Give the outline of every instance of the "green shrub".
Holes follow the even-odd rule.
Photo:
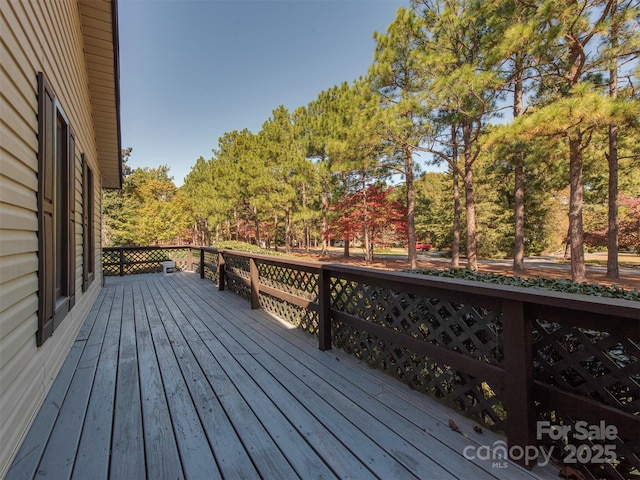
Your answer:
[[[624,289],[615,285],[611,286],[599,285],[601,284],[577,283],[567,279],[551,279],[542,277],[528,278],[522,278],[518,276],[511,276],[492,273],[483,273],[473,272],[464,268],[457,269],[438,270],[434,269],[419,269],[405,270],[406,272],[434,276],[477,281],[487,283],[524,287],[539,288],[555,291],[613,298],[619,298],[636,301],[640,301],[640,291],[637,289],[630,290]]]
[[[221,242],[217,242],[212,248],[232,250],[248,253],[256,254],[275,255],[281,255],[281,253],[272,251],[272,250],[263,249],[257,245],[244,242],[240,241],[223,241]]]

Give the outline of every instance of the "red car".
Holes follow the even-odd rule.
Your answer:
[[[419,251],[428,251],[432,249],[432,245],[431,243],[421,242],[416,242],[416,250]]]

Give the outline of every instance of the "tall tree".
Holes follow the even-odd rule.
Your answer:
[[[192,216],[193,228],[192,226],[193,241],[194,245],[199,245],[206,246],[210,245],[212,240],[210,234],[209,227],[215,225],[215,217],[217,213],[213,199],[215,195],[213,188],[213,175],[211,161],[207,161],[200,156],[185,178],[184,183],[181,188]]]
[[[133,243],[132,232],[128,227],[131,223],[135,213],[130,204],[126,200],[129,193],[129,185],[126,178],[131,174],[132,170],[127,163],[132,153],[132,148],[130,147],[122,150],[123,168],[122,166],[123,180],[123,188],[120,190],[109,190],[103,189],[101,193],[101,206],[102,214],[101,218],[102,246],[109,246],[127,245]]]
[[[416,236],[415,225],[414,153],[432,133],[426,120],[424,104],[420,101],[419,94],[425,87],[416,55],[417,43],[417,29],[418,20],[414,11],[401,8],[392,23],[388,26],[386,34],[375,33],[376,47],[373,64],[369,72],[370,78],[373,88],[380,92],[382,106],[387,114],[379,126],[383,137],[390,143],[391,149],[386,156],[386,166],[404,177],[407,211],[408,257],[411,268],[417,268]]]
[[[637,2],[623,1],[614,0],[611,6],[608,39],[603,55],[608,62],[608,71],[609,75],[608,84],[609,95],[612,100],[617,101],[619,97],[619,70],[637,61],[640,51],[640,40],[637,30],[637,19],[640,14],[640,7]],[[612,121],[608,126],[608,150],[605,154],[608,162],[608,226],[607,249],[608,253],[607,268],[607,278],[619,278],[618,254],[619,250],[618,242],[619,230],[618,207],[619,159],[618,150],[619,124]],[[628,69],[624,70],[627,75],[631,74]]]
[[[181,196],[177,195],[177,190],[166,164],[155,168],[142,168],[130,169],[127,165],[123,170],[125,174],[122,191],[105,192],[103,198],[103,211],[106,235],[105,244],[110,246],[117,245],[143,245],[173,242],[188,235],[190,224],[190,218],[184,215],[185,205]],[[132,150],[128,149],[123,155],[126,163]]]
[[[501,72],[505,83],[503,89],[511,92],[512,98],[511,114],[514,119],[520,117],[525,111],[524,101],[526,90],[532,86],[531,78],[529,74],[536,62],[536,58],[544,53],[537,50],[542,43],[537,40],[532,20],[536,12],[537,5],[514,0],[483,1],[483,7],[487,10],[491,33],[485,45],[490,63]],[[513,271],[524,271],[525,241],[525,170],[527,153],[525,144],[515,139],[513,147],[507,153],[514,172],[513,197],[514,239],[513,248]],[[507,136],[500,140],[510,142],[510,137]]]
[[[608,253],[607,266],[607,278],[618,278],[619,274],[618,253],[619,255],[618,240],[619,227],[618,218],[618,128],[617,123],[611,122],[608,127],[608,143],[609,148],[607,154],[609,179],[608,184],[608,234],[607,249]],[[618,59],[615,53],[610,60],[609,73],[609,95],[615,101],[618,97]],[[610,28],[609,45],[612,50],[617,50],[619,43],[619,34],[620,26],[617,21],[616,15],[618,4],[615,0],[611,9],[613,20]]]
[[[569,114],[574,123],[556,131],[566,138],[569,151],[569,239],[572,279],[577,282],[585,282],[583,211],[584,198],[583,177],[583,152],[588,147],[594,128],[606,118],[610,106],[593,98],[586,101],[599,111],[585,112],[581,118],[575,115],[574,101],[584,101],[586,97],[593,94],[595,75],[606,68],[607,63],[598,50],[605,40],[608,25],[616,8],[617,0],[575,0],[559,3],[552,0],[545,0],[538,10],[538,27],[547,33],[546,44],[556,59],[552,62],[541,66],[544,73],[541,79],[539,92],[546,101],[546,108],[551,110],[550,115],[541,115],[556,124]]]
[[[272,182],[268,200],[274,208],[273,215],[275,227],[277,231],[278,219],[281,213],[285,222],[285,232],[284,236],[285,250],[290,252],[292,244],[292,222],[294,213],[300,210],[300,198],[298,194],[300,186],[305,183],[305,176],[310,172],[307,168],[306,149],[303,137],[296,127],[293,117],[284,106],[280,106],[272,112],[272,116],[263,125],[259,134],[263,145],[264,157]]]
[[[306,123],[308,131],[308,157],[314,161],[316,166],[317,182],[320,197],[322,254],[326,255],[329,244],[329,222],[330,198],[339,195],[339,180],[331,171],[331,164],[333,156],[330,152],[339,127],[342,123],[339,116],[339,111],[337,107],[340,97],[349,87],[344,83],[328,90],[321,92],[315,100],[309,103],[306,109]]]
[[[488,68],[486,55],[483,49],[484,36],[488,34],[486,12],[482,7],[482,1],[444,0],[415,1],[415,8],[422,18],[421,57],[422,74],[427,81],[426,100],[430,105],[434,105],[456,124],[460,126],[464,175],[467,257],[467,268],[477,270],[477,248],[473,166],[480,152],[479,138],[488,120],[494,114],[500,79],[494,70]]]

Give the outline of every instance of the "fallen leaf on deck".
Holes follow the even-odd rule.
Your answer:
[[[559,477],[569,480],[587,480],[583,473],[571,467],[566,466],[560,469]]]
[[[477,433],[482,434],[483,432],[481,428],[479,426],[475,425],[473,428],[473,430]]]
[[[448,424],[451,429],[456,432],[461,433],[463,433],[452,419],[449,419]]]

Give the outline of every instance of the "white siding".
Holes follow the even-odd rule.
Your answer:
[[[12,458],[54,379],[99,291],[101,280],[99,245],[96,245],[96,279],[87,292],[82,293],[82,176],[80,156],[83,152],[96,177],[100,178],[89,84],[78,5],[74,0],[0,0],[0,205],[0,439],[0,478],[4,476]],[[75,184],[76,238],[76,304],[62,324],[41,348],[36,346],[38,296],[37,177],[38,125],[37,74],[43,71],[76,134]],[[95,227],[99,228],[99,189],[95,187]],[[95,237],[98,242],[101,236],[97,230]]]

